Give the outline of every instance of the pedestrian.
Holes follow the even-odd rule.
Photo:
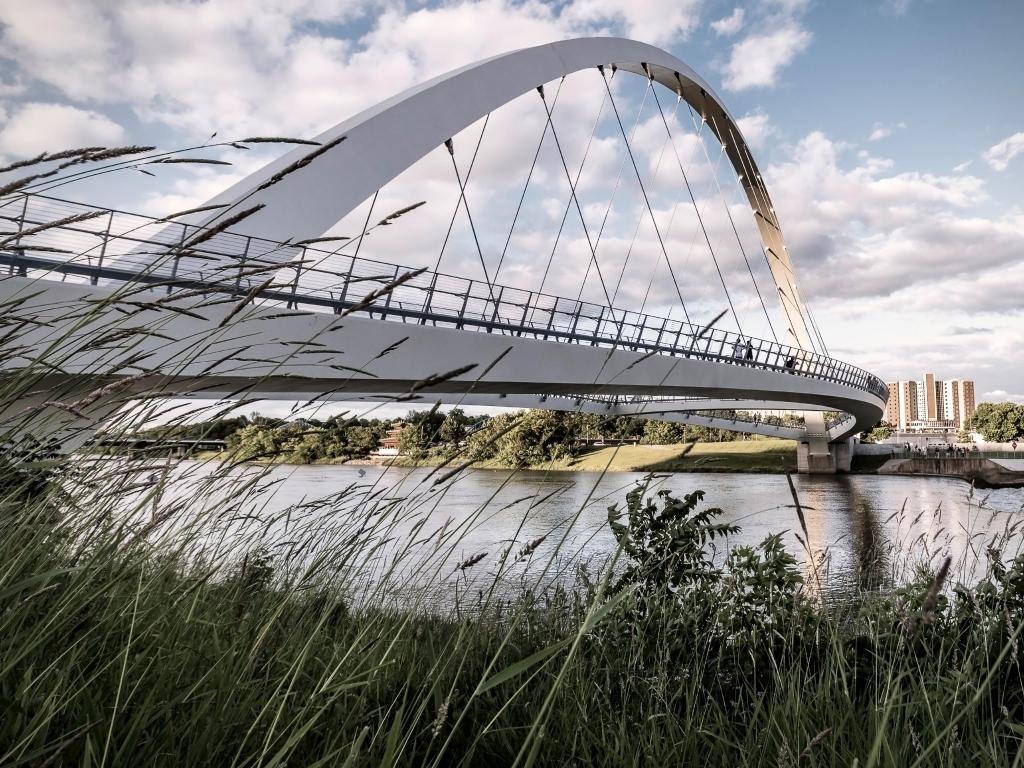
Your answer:
[[[742,360],[744,356],[744,344],[741,336],[734,343],[732,354],[732,357],[736,360]]]
[[[796,362],[795,358],[793,356],[789,356],[785,362],[785,368],[791,373],[793,373],[795,368]]]
[[[752,345],[749,341],[746,343],[745,360],[749,361],[753,361],[754,358]]]

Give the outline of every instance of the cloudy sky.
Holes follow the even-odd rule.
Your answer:
[[[1008,0],[867,0],[855,4],[814,0],[687,0],[433,3],[393,0],[213,0],[206,2],[87,0],[0,0],[0,162],[65,147],[135,143],[173,148],[253,134],[311,136],[419,81],[504,50],[582,35],[623,35],[667,48],[708,80],[737,118],[764,172],[805,294],[832,353],[889,379],[918,378],[925,369],[943,378],[974,378],[984,399],[1024,399],[1024,57],[1018,36],[1024,27],[1024,3]],[[692,284],[694,311],[713,314],[719,304],[708,259],[692,256],[696,220],[676,206],[678,187],[660,168],[666,138],[640,79],[614,84],[626,124],[632,127],[667,245]],[[66,191],[67,196],[158,215],[202,202],[273,157],[269,151],[221,153],[233,165],[224,169],[192,168],[154,178],[127,174]],[[526,96],[490,123],[471,201],[482,210],[508,209],[522,180],[516,165],[533,153],[545,116]],[[635,249],[639,277],[623,279],[622,297],[668,312],[676,288],[658,277],[660,251],[636,194],[617,197],[606,235],[610,261]],[[535,287],[551,249],[542,225],[560,220],[566,200],[555,165],[525,209],[529,220],[517,230],[502,280]],[[580,164],[603,93],[594,74],[565,82],[556,120],[572,168]],[[605,108],[580,180],[587,216],[599,221],[606,204],[598,182],[614,177],[624,162]],[[437,203],[410,217],[396,236],[374,240],[372,257],[405,263],[430,261],[433,255],[408,252],[408,241],[429,242],[429,229],[449,222]],[[671,118],[678,150],[693,163],[699,202],[714,208],[710,173],[716,160],[697,123],[680,109]],[[450,167],[430,156],[381,196],[395,207],[420,199],[437,200],[451,187]],[[548,288],[565,296],[589,258],[578,222],[570,220]],[[734,280],[745,274],[737,253],[726,256],[725,210],[744,215],[743,237],[755,236],[734,188],[707,219]],[[737,321],[752,335],[767,335],[753,290],[736,287]],[[448,269],[462,274],[477,256],[456,231]],[[485,247],[500,250],[504,223],[480,223]],[[463,164],[482,127],[476,124],[455,140]]]

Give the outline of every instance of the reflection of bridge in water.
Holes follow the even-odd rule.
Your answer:
[[[848,436],[876,424],[888,392],[878,377],[831,357],[800,293],[774,208],[738,126],[707,84],[681,62],[663,51],[627,40],[586,38],[504,54],[450,73],[383,102],[320,135],[318,148],[301,147],[229,189],[201,210],[159,220],[47,197],[44,183],[0,199],[0,213],[11,231],[2,243],[0,296],[18,325],[5,339],[4,370],[30,370],[35,378],[7,414],[53,400],[52,388],[79,393],[118,379],[134,394],[147,393],[155,381],[188,397],[341,400],[423,400],[645,416],[799,440],[801,469],[829,471],[849,460]],[[471,214],[469,181],[488,122],[504,108],[519,109],[530,93],[541,111],[540,138],[521,192],[506,200],[511,225],[501,253],[481,245],[483,208],[501,209],[499,192]],[[407,205],[370,227],[376,202],[390,183],[438,152],[454,169],[454,210],[437,259],[420,254],[407,267],[364,254],[422,205]],[[724,208],[723,230],[739,247],[730,251],[744,285],[728,285],[726,255],[710,219],[711,200],[694,193],[696,172],[684,162],[679,143],[703,146],[706,137],[727,157],[755,226],[765,265],[752,264],[720,181],[711,174]],[[571,75],[599,83],[600,109],[581,161],[569,163],[563,143],[570,127],[554,118],[559,99],[572,100]],[[531,210],[529,191],[545,180],[564,194],[549,210],[563,211],[547,263],[512,235],[522,217],[541,222],[543,205]],[[581,184],[591,143],[618,147],[621,162],[609,198]],[[468,225],[465,266],[479,261],[479,277],[440,269],[457,219]],[[628,103],[620,70],[644,88],[633,132],[627,131],[619,105]],[[650,125],[662,132],[648,158],[636,144],[640,115],[653,98]],[[737,413],[790,409],[804,414],[803,426],[779,426]],[[576,298],[549,290],[557,254],[570,286],[580,286]],[[611,237],[616,217],[632,210],[639,217],[632,239]],[[683,209],[692,235],[689,252],[671,234],[677,209]],[[463,131],[483,121],[474,151],[456,162]],[[685,201],[669,209],[660,164],[676,167],[670,185]],[[764,311],[764,338],[749,330],[756,320],[742,311],[743,301]],[[575,253],[558,253],[569,220],[576,227]],[[690,257],[695,244],[706,244],[710,260],[699,269]],[[676,116],[681,104],[693,115],[693,133],[685,132]],[[345,237],[330,234],[339,222],[355,223],[359,234]],[[619,298],[645,283],[648,291],[632,307]],[[667,87],[677,111],[667,114],[657,94]],[[44,371],[37,363],[43,349],[60,360]],[[634,206],[623,201],[625,180],[633,182]],[[551,156],[553,170],[542,173],[537,159]],[[775,296],[779,308],[770,311],[763,295]],[[755,271],[772,284],[762,292]],[[725,299],[709,297],[719,283]]]

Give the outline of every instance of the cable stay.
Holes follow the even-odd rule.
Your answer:
[[[732,215],[729,203],[726,198],[716,173],[713,178],[733,232],[759,301],[763,310],[773,338],[778,343],[778,338],[773,327],[768,310],[756,280],[748,257]],[[711,115],[712,127],[716,135],[722,136],[720,129]],[[709,166],[711,163],[706,146],[702,140],[701,144]],[[688,109],[691,116],[691,122],[696,123],[693,109],[688,104]]]
[[[574,179],[570,183],[570,195],[565,205],[557,233],[543,273],[538,293],[542,294],[566,223],[571,210],[576,188],[579,182],[603,113],[606,99],[602,96],[602,102],[600,106],[587,142],[582,159]],[[550,119],[545,122],[545,131],[553,125]],[[586,275],[589,274],[591,264],[588,260]],[[555,105],[553,100],[551,111],[552,115]],[[582,283],[580,291],[582,292]]]
[[[454,152],[454,140],[450,138],[444,142],[451,159],[453,168],[460,190],[460,198],[468,220],[487,286],[490,299],[496,313],[499,309],[494,294],[493,284],[490,278],[485,260],[471,213],[465,191],[465,183],[468,182],[469,174],[464,182],[459,171]],[[489,112],[483,124],[477,146],[478,149],[489,120],[490,114]]]
[[[525,200],[526,195],[546,137],[548,132],[548,122],[545,121],[524,185],[511,223],[505,243],[494,274],[494,282],[498,282],[500,270],[510,245],[511,239]],[[551,107],[553,112],[556,107],[561,90],[565,80],[565,75],[560,79]],[[589,152],[590,141],[587,146]],[[594,135],[592,131],[591,140]],[[585,152],[584,161],[586,156]]]
[[[579,216],[589,248],[594,266],[599,278],[612,322],[614,322],[615,309],[612,305],[611,298],[597,259],[596,251],[588,229],[586,225],[585,218],[574,187],[572,183],[572,178],[555,128],[551,118],[551,112],[544,93],[543,84],[537,90],[544,104],[547,117],[563,169],[570,184],[572,200]]]

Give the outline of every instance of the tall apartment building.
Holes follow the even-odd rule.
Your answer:
[[[955,379],[945,381],[936,379],[933,373],[926,373],[921,381],[901,381],[888,383],[889,396],[885,413],[886,421],[901,431],[925,431],[940,432],[961,428],[975,411],[974,381]]]

